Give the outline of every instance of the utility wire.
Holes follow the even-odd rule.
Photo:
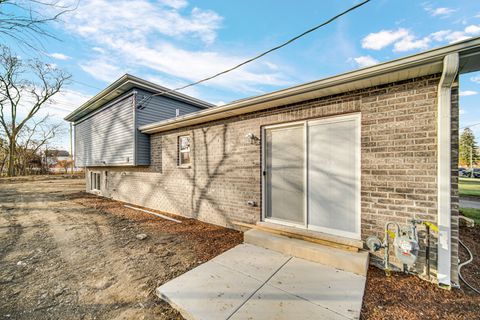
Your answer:
[[[468,128],[475,126],[480,125],[480,123],[477,123],[463,127],[460,128],[460,130]]]
[[[101,90],[103,89],[98,87],[82,82],[77,80],[71,79],[68,80],[78,84],[88,87],[95,89]]]
[[[239,68],[260,58],[270,53],[288,45],[293,42],[306,35],[322,27],[327,25],[336,20],[342,16],[360,7],[369,2],[371,0],[366,0],[338,14],[324,22],[298,35],[275,47],[261,53],[255,56],[228,69],[208,77],[202,79],[177,88],[168,90],[151,95],[142,99],[139,103],[139,108],[143,109],[142,108],[142,103],[146,102],[155,96],[158,96],[170,93],[188,88],[210,80]]]

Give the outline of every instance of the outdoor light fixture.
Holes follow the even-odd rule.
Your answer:
[[[249,133],[245,135],[245,140],[246,138],[247,143],[254,144],[259,140],[258,136],[257,138],[254,133]]]
[[[253,207],[254,207],[256,206],[256,202],[252,200],[248,200],[250,201],[247,201],[247,205]]]

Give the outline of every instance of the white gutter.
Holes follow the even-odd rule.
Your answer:
[[[439,230],[438,249],[438,262],[437,277],[439,285],[449,288],[451,287],[451,213],[451,145],[451,88],[457,76],[459,68],[459,53],[451,53],[443,58],[443,72],[438,87],[438,123],[437,127],[438,149],[438,172],[437,170],[438,188],[437,200],[438,206],[438,226]]]

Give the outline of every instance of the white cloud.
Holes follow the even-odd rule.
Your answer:
[[[156,6],[145,0],[118,0],[113,7],[110,2],[105,0],[86,0],[81,2],[77,10],[70,14],[68,27],[70,31],[83,37],[92,43],[92,48],[95,52],[90,61],[83,61],[79,64],[83,70],[98,79],[108,82],[114,80],[126,71],[137,74],[161,75],[163,79],[178,77],[180,82],[185,83],[198,80],[229,68],[249,57],[225,50],[219,51],[212,50],[210,46],[215,40],[223,18],[213,11],[194,8],[184,14],[179,12],[175,7],[182,7],[180,3]],[[266,60],[262,60],[236,70],[204,84],[226,87],[235,91],[262,93],[261,86],[277,86],[291,84],[288,77],[281,73],[277,65]],[[158,81],[159,85],[166,84]]]
[[[419,49],[427,49],[429,45],[430,41],[431,40],[427,37],[420,39],[416,39],[413,35],[409,35],[404,37],[394,44],[394,51],[397,52],[401,52],[414,50]]]
[[[464,90],[466,91],[461,91],[459,95],[462,96],[470,96],[477,95],[478,93],[477,91],[469,90]]]
[[[396,30],[382,30],[375,33],[371,33],[365,37],[362,41],[362,47],[368,49],[379,50],[384,48],[390,45],[394,44],[394,52],[400,52],[409,51],[417,49],[424,49],[428,48],[430,41],[431,41],[429,37],[419,39],[412,34],[408,29],[400,28]]]
[[[159,1],[165,5],[166,5],[175,9],[180,9],[186,7],[188,4],[189,3],[185,0],[161,0]]]
[[[446,17],[450,15],[451,15],[451,13],[458,11],[455,9],[444,7],[433,8],[431,7],[425,7],[424,9],[432,16],[439,16]]]
[[[220,27],[223,18],[213,11],[200,9],[196,7],[192,9],[188,15],[182,15],[176,9],[157,5],[145,0],[117,0],[113,6],[108,0],[85,0],[80,3],[77,9],[70,14],[67,28],[85,37],[101,38],[105,33],[113,37],[121,37],[126,34],[130,36],[132,41],[145,41],[148,34],[152,32],[157,32],[163,35],[172,37],[189,36],[199,38],[206,43],[212,43],[216,37],[216,32]],[[175,3],[179,4],[179,1],[165,1],[171,4]]]
[[[181,87],[187,84],[187,82],[176,79],[172,79],[165,77],[156,76],[148,75],[142,75],[142,78],[165,87],[169,89],[177,89],[175,88]],[[198,87],[188,87],[188,88],[181,90],[181,93],[186,94],[199,99],[202,99],[200,92],[198,91]]]
[[[467,27],[466,27],[464,31],[465,33],[475,35],[480,34],[480,25],[471,25]]]
[[[398,40],[403,38],[410,33],[405,29],[401,28],[397,30],[382,30],[378,32],[368,34],[362,41],[362,47],[368,49],[379,50],[397,41]]]
[[[64,117],[88,100],[91,96],[78,91],[73,90],[69,89],[66,89],[56,94],[49,102],[48,102],[44,111],[49,113],[51,115],[57,116],[62,118]]]
[[[112,63],[111,63],[105,59],[100,58],[100,59],[93,60],[81,63],[80,64],[81,69],[95,78],[106,82],[110,82],[118,78],[126,72],[125,70],[120,68]]]
[[[479,83],[480,85],[480,76],[474,76],[470,78],[471,81],[477,83]]]
[[[99,47],[92,47],[92,50],[99,53],[104,54],[105,52],[105,50]]]
[[[55,59],[62,60],[67,60],[71,59],[71,57],[67,55],[60,53],[52,53],[47,55]]]
[[[78,107],[90,98],[90,96],[78,91],[65,88],[51,98],[43,105],[35,116],[36,119],[47,115],[56,121],[61,121],[65,116]],[[27,90],[22,92],[22,98],[18,110],[18,118],[24,118],[27,114],[36,100],[32,94]]]
[[[368,55],[366,56],[360,56],[352,59],[357,63],[357,65],[360,67],[366,67],[374,65],[379,63],[380,62],[376,59]]]
[[[459,111],[459,115],[464,115],[466,112],[464,109],[460,108]]]
[[[379,50],[393,44],[393,52],[402,52],[416,50],[423,50],[428,49],[430,45],[433,41],[440,42],[446,41],[452,43],[468,39],[472,37],[480,35],[480,25],[470,25],[459,31],[447,30],[441,30],[430,34],[424,37],[420,38],[414,35],[411,31],[401,28],[394,30],[382,30],[378,32],[367,35],[362,41],[362,47],[368,49]]]
[[[447,41],[450,43],[452,43],[468,39],[472,37],[480,35],[480,25],[469,25],[461,31],[443,30],[435,32],[430,35],[430,38],[436,41]]]
[[[441,30],[430,34],[430,37],[435,41],[443,41],[448,35],[452,33],[452,31],[450,30]]]

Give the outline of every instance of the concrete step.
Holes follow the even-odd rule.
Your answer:
[[[244,232],[244,242],[262,247],[288,255],[319,263],[339,269],[361,275],[366,276],[368,268],[369,259],[369,255],[367,251],[352,252],[325,246],[297,239],[290,238],[256,229],[252,229]]]

